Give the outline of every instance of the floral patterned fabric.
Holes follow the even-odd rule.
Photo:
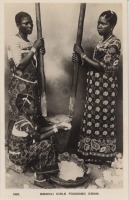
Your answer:
[[[30,50],[32,46],[32,42],[27,42],[20,38],[19,38],[17,34],[11,41],[9,45],[8,46],[8,59],[9,59],[11,75],[10,78],[8,92],[9,90],[9,119],[14,121],[18,118],[19,114],[18,110],[15,103],[17,95],[20,93],[27,94],[31,95],[34,99],[35,101],[35,107],[37,110],[35,111],[36,113],[39,108],[39,98],[37,80],[37,63],[35,57],[35,55],[28,64],[24,71],[25,72],[20,71],[17,67],[20,61]]]
[[[13,127],[11,135],[9,141],[9,157],[12,162],[25,168],[26,167],[31,165],[31,166],[35,167],[37,172],[47,173],[51,172],[59,170],[58,169],[57,160],[57,156],[55,151],[55,147],[53,142],[51,138],[46,140],[40,141],[40,134],[36,131],[37,127],[34,124],[23,117],[19,117],[17,121],[15,123]]]
[[[85,160],[90,161],[107,160],[111,160],[114,158],[116,150],[116,103],[118,88],[118,82],[117,73],[120,53],[121,45],[120,40],[116,38],[113,34],[108,40],[104,41],[101,40],[96,47],[94,51],[93,59],[100,63],[103,72],[91,70],[87,72],[87,80],[86,97],[85,108],[80,131],[80,138],[78,144],[78,150],[85,158]]]

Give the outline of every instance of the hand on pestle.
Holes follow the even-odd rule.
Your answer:
[[[70,130],[72,126],[71,125],[70,123],[66,122],[61,122],[56,126],[59,128],[66,130]]]

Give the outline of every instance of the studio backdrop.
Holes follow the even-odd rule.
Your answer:
[[[80,8],[80,4],[76,3],[63,3],[65,4],[57,3],[50,4],[48,3],[40,3],[41,12],[42,28],[43,35],[45,42],[46,53],[44,57],[45,74],[46,78],[47,99],[48,115],[57,115],[63,114],[68,115],[69,101],[72,83],[73,69],[72,56],[73,50],[73,46],[76,41],[77,30],[79,13]],[[120,39],[122,44],[122,4],[101,4],[103,3],[94,4],[88,3],[86,9],[82,42],[82,45],[86,51],[89,56],[92,57],[94,48],[100,39],[100,37],[97,32],[97,21],[100,15],[103,11],[110,10],[115,11],[118,17],[118,21],[116,26],[114,30],[114,34]],[[8,111],[8,84],[10,72],[7,56],[7,45],[11,37],[18,32],[15,22],[15,16],[18,12],[23,11],[28,12],[32,17],[34,24],[33,34],[29,36],[31,40],[36,40],[37,36],[36,22],[35,11],[35,3],[21,3],[6,3],[5,6],[5,106],[6,128],[6,137],[7,135]],[[85,97],[86,93],[86,67],[79,66],[79,75],[77,92],[75,108],[75,112],[73,122],[73,127],[71,132],[71,136],[72,146],[76,145],[82,114],[83,114]],[[121,55],[119,67],[119,91],[117,105],[118,109],[117,118],[117,123],[118,151],[122,151],[123,147],[123,112],[122,108],[123,104],[122,91],[122,67],[122,50]]]

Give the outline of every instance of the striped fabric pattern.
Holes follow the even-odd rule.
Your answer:
[[[33,45],[33,42],[30,41],[30,42],[25,41],[16,35],[12,38],[11,39],[8,45],[8,56],[9,60],[11,58],[13,58],[14,62],[16,66],[16,68],[19,64],[21,60],[21,56],[24,50],[25,49],[26,49],[30,50]]]

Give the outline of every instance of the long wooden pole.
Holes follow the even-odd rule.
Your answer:
[[[78,78],[79,69],[79,65],[78,61],[74,63],[74,71],[72,85],[70,100],[69,105],[69,116],[72,118],[74,114],[75,105],[76,95],[77,88]],[[86,7],[86,3],[81,3],[80,6],[80,11],[78,23],[77,35],[76,42],[79,45],[81,45],[82,40],[83,28],[85,13]]]
[[[44,64],[44,57],[42,53],[42,51],[41,53],[39,49],[38,56],[38,64],[39,68],[38,68],[40,73],[39,74],[39,84],[40,88],[41,102],[41,108],[42,116],[45,117],[47,116],[47,108],[46,93],[46,86],[45,79]],[[37,30],[37,38],[41,38],[42,36],[42,29],[41,20],[40,7],[40,3],[35,3],[36,20]]]

